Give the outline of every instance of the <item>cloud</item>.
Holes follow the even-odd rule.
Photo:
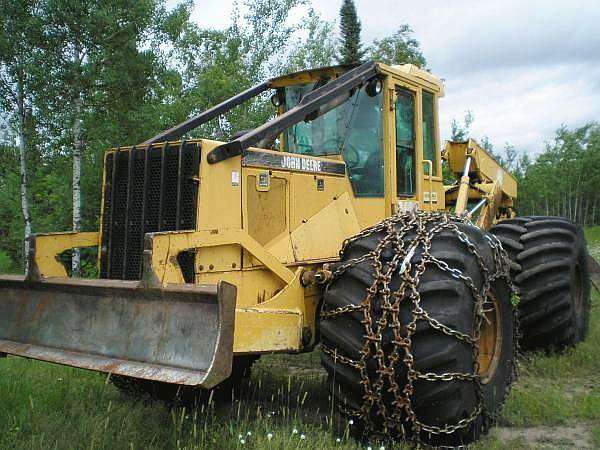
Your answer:
[[[600,75],[600,66],[587,63],[563,64],[524,69],[517,67],[466,73],[462,78],[447,80],[446,85],[447,97],[441,100],[441,112],[442,136],[449,137],[451,120],[455,118],[460,120],[468,108],[472,111],[475,119],[471,130],[474,137],[480,139],[486,134],[497,147],[503,147],[507,142],[522,150],[536,153],[543,149],[545,141],[552,140],[555,130],[563,124],[573,127],[582,125],[589,121],[600,117],[600,90],[596,81]]]
[[[433,72],[446,79],[446,96],[440,103],[441,138],[449,137],[452,118],[461,120],[467,110],[472,110],[475,119],[471,132],[477,139],[487,135],[500,149],[508,142],[522,151],[536,153],[542,150],[546,141],[552,140],[556,129],[563,124],[575,128],[600,117],[600,3],[596,0],[574,0],[567,2],[540,0],[518,0],[488,1],[456,0],[446,2],[423,0],[409,7],[394,0],[380,0],[375,9],[368,0],[357,0],[357,9],[362,18],[365,37],[370,39],[391,33],[401,23],[405,22],[411,25]],[[398,9],[398,15],[389,13]]]
[[[550,1],[546,0],[453,0],[449,1],[425,0],[415,3],[392,0],[355,0],[362,25],[364,43],[391,34],[404,22],[411,25],[433,72],[446,80],[446,97],[440,102],[442,137],[448,137],[452,118],[461,119],[467,110],[471,110],[475,118],[472,130],[476,138],[486,135],[500,148],[507,142],[524,151],[539,152],[561,124],[571,127],[580,126],[589,121],[600,119],[600,4],[597,0]],[[227,25],[232,9],[232,0],[198,0],[192,18],[202,26],[219,28]],[[313,0],[313,7],[327,20],[337,20],[340,1]]]

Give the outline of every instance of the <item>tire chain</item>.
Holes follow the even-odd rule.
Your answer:
[[[494,423],[502,407],[492,412],[486,411],[478,361],[480,332],[485,315],[485,304],[491,284],[498,279],[504,279],[513,295],[516,291],[510,277],[510,261],[499,240],[492,233],[484,235],[492,251],[496,270],[491,274],[476,246],[457,224],[475,227],[467,218],[443,212],[414,211],[393,216],[346,240],[340,252],[340,259],[351,243],[382,231],[386,234],[374,250],[362,256],[333,266],[331,282],[337,279],[347,270],[369,260],[375,271],[375,280],[367,290],[361,305],[350,305],[329,310],[323,306],[320,313],[321,320],[361,311],[363,315],[361,322],[365,329],[360,361],[338,354],[336,350],[322,344],[323,352],[333,358],[334,362],[347,365],[359,371],[363,389],[362,404],[359,408],[340,407],[342,414],[364,424],[363,435],[387,441],[391,434],[420,444],[422,431],[431,435],[450,435],[469,426],[482,415],[486,425]],[[434,265],[465,283],[475,299],[474,312],[474,334],[470,336],[449,327],[430,317],[420,304],[419,282],[428,265]],[[477,404],[469,416],[455,423],[442,426],[423,423],[414,411],[412,400],[415,380],[425,380],[429,382],[470,381],[475,384]],[[420,320],[447,335],[467,343],[473,348],[473,373],[422,373],[417,370],[411,341]],[[433,238],[445,230],[455,232],[470,254],[474,255],[483,276],[482,288],[477,289],[471,278],[430,254]],[[516,356],[519,335],[517,309],[513,308],[515,317],[514,350],[511,360],[512,365],[506,395],[517,375]],[[405,337],[401,333],[403,326],[400,321],[400,302],[412,301],[412,319],[404,325]],[[386,356],[383,351],[382,332],[388,329],[393,331],[393,351]],[[375,322],[371,315],[371,303],[379,293],[381,300],[381,317]],[[400,367],[403,362],[407,373],[405,386],[397,384],[396,367]],[[390,289],[391,276],[398,269],[402,278],[400,286],[395,292]],[[389,410],[382,400],[382,394],[393,393],[393,411]],[[395,251],[391,261],[383,262],[383,251],[391,246]],[[374,360],[377,365],[376,376],[369,376],[366,362]],[[413,265],[411,261],[417,248],[421,249],[420,261]],[[383,419],[382,426],[376,427],[371,419],[372,415]],[[405,242],[405,237],[409,234],[416,234],[410,242]],[[390,388],[384,393],[385,380]]]

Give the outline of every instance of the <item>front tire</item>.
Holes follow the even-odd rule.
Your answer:
[[[483,231],[454,216],[437,213],[417,212],[393,217],[365,231],[345,244],[339,265],[334,270],[334,279],[325,290],[320,325],[323,352],[322,362],[329,375],[329,387],[342,412],[354,421],[356,434],[384,439],[408,438],[434,445],[459,445],[476,439],[489,428],[504,399],[515,370],[513,309],[510,302],[509,265],[498,241]]]

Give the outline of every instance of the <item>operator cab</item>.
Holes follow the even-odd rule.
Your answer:
[[[443,85],[438,78],[412,65],[390,66],[379,64],[380,77],[355,89],[343,99],[337,99],[284,131],[279,138],[279,150],[291,153],[311,156],[343,159],[355,197],[389,197],[395,203],[405,200],[429,203],[431,209],[443,209],[443,194],[437,113],[437,99],[443,95]],[[277,90],[272,100],[281,115],[300,104],[305,96],[347,71],[348,67],[331,67],[288,75],[271,81]],[[394,156],[386,158],[386,153]]]

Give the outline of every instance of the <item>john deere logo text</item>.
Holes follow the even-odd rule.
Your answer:
[[[297,170],[313,172],[321,172],[321,161],[317,160],[308,159],[296,156],[283,155],[282,167],[293,170]]]

